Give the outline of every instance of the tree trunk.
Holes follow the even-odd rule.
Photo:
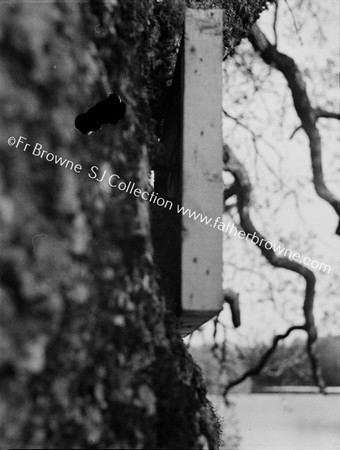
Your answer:
[[[134,181],[139,188],[148,190],[149,159],[157,146],[157,131],[166,105],[166,89],[170,85],[183,28],[184,6],[180,0],[112,0],[80,2],[22,3],[1,6],[0,34],[1,67],[0,76],[1,121],[0,198],[1,253],[0,258],[0,381],[0,420],[2,445],[84,448],[199,448],[207,442],[210,448],[218,448],[219,423],[208,400],[200,371],[193,361],[167,312],[153,257],[149,203],[108,185],[108,175],[117,173],[122,181]],[[187,2],[190,7],[222,7],[226,9],[224,30],[226,55],[231,53],[265,6],[263,1],[229,1]],[[124,120],[89,136],[83,136],[74,128],[74,118],[107,96],[110,91],[119,94],[128,106]],[[37,142],[48,152],[64,156],[83,167],[79,174],[31,153]],[[23,145],[9,146],[8,138],[23,136],[31,146],[26,152]],[[100,182],[88,176],[91,166],[96,166]]]

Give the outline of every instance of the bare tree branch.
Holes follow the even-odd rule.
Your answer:
[[[300,35],[299,28],[297,24],[293,10],[290,5],[289,6],[288,0],[285,0],[285,2],[290,13],[292,18],[294,27],[297,34],[297,36],[301,45],[302,46],[303,46],[303,42],[301,37]]]
[[[224,204],[225,204],[227,200],[228,200],[235,195],[237,195],[239,190],[239,189],[236,183],[232,183],[228,188],[224,189]]]
[[[289,140],[292,140],[296,133],[301,129],[302,129],[302,128],[301,124],[300,126],[296,127],[294,131],[292,133],[289,138]]]
[[[244,129],[251,134],[252,137],[256,139],[260,138],[260,136],[256,134],[246,125],[236,117],[230,114],[224,109],[223,110],[223,114],[227,117],[231,119],[238,125]]]
[[[340,120],[340,113],[333,112],[325,110],[321,108],[315,108],[315,112],[316,118],[327,118]]]
[[[235,117],[231,115],[224,109],[222,109],[224,115],[228,118],[234,121],[237,125],[241,127],[248,132],[251,136],[252,142],[257,156],[259,156],[264,164],[274,177],[278,179],[278,181],[282,183],[281,179],[278,176],[272,168],[268,163],[259,150],[258,145],[258,140],[260,140],[269,146],[274,150],[275,150],[270,143],[269,143],[265,140],[264,140],[262,136],[258,135],[246,125],[236,117]]]
[[[277,0],[275,0],[275,6],[273,24],[274,42],[274,46],[276,47],[278,46],[278,42],[277,25],[278,15],[279,1]]]
[[[241,317],[239,301],[239,294],[235,292],[230,289],[225,289],[224,292],[224,301],[229,304],[231,310],[232,320],[233,324],[235,328],[239,327],[241,324]]]
[[[304,279],[306,284],[303,308],[305,324],[295,326],[288,330],[289,333],[296,329],[304,329],[307,333],[308,338],[307,347],[314,380],[321,392],[324,392],[324,383],[321,374],[315,350],[315,344],[317,340],[317,329],[315,323],[313,311],[316,279],[314,274],[311,270],[297,262],[286,257],[277,256],[273,249],[268,249],[261,245],[261,238],[266,244],[267,240],[256,229],[250,217],[250,210],[252,186],[247,172],[243,165],[237,158],[228,145],[224,145],[224,169],[232,174],[235,180],[238,211],[241,225],[246,234],[258,235],[259,240],[256,245],[259,247],[263,255],[272,266],[289,270],[301,275]],[[283,337],[275,337],[273,344],[274,348],[264,360],[264,365],[276,347],[279,340],[284,339],[287,335],[282,335]],[[226,386],[225,395],[231,387]],[[241,377],[237,384],[246,379]]]
[[[319,108],[314,109],[311,104],[307,91],[306,85],[301,72],[293,59],[287,55],[278,51],[275,46],[270,43],[259,27],[255,24],[248,36],[248,38],[253,47],[267,64],[276,68],[283,74],[287,81],[292,94],[294,105],[297,113],[301,121],[301,125],[308,137],[311,156],[314,186],[318,195],[332,206],[340,218],[340,201],[327,187],[324,180],[322,161],[322,147],[320,134],[317,127],[317,118],[326,116],[320,115],[320,112],[327,113]],[[328,113],[328,117],[337,118],[337,114]],[[340,236],[340,221],[336,233]]]
[[[293,326],[288,329],[284,334],[278,335],[274,337],[272,344],[260,359],[257,365],[253,368],[248,370],[241,376],[230,382],[225,387],[223,391],[223,395],[226,399],[228,393],[232,388],[246,380],[248,378],[259,374],[263,369],[265,367],[271,356],[275,351],[280,341],[284,339],[290,335],[292,331],[301,330],[305,330],[306,329],[304,325],[298,326]]]

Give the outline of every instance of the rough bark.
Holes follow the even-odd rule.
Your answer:
[[[1,443],[6,446],[41,446],[51,448],[98,448],[102,446],[114,448],[198,448],[207,442],[210,448],[218,448],[219,423],[208,400],[200,372],[173,326],[171,317],[165,310],[164,294],[159,289],[150,234],[150,215],[147,203],[123,192],[114,192],[84,175],[93,164],[147,189],[149,156],[157,145],[157,127],[172,74],[182,30],[184,5],[182,1],[113,0],[107,1],[32,3],[1,6],[0,31],[1,68],[0,77],[1,125],[0,193],[1,197],[0,316]],[[105,97],[108,92],[119,92],[128,106],[126,118],[116,127],[107,127],[90,137],[81,136],[73,126],[74,117]],[[203,7],[226,7],[225,32],[226,55],[230,53],[250,27],[264,6],[264,1],[229,2],[190,2]],[[22,135],[33,145],[38,141],[49,152],[66,154],[84,167],[84,174],[72,175],[61,168],[9,146],[6,139]]]

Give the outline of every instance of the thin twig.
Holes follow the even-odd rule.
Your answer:
[[[278,14],[279,2],[280,1],[276,0],[275,3],[274,17],[273,24],[274,40],[274,44],[276,48],[278,45],[278,41],[277,26]]]

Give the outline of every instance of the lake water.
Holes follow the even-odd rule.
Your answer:
[[[226,413],[226,408],[220,398],[214,396],[210,398],[221,416],[225,416],[225,434],[231,429],[237,428],[242,439],[241,445],[231,448],[224,447],[223,450],[340,450],[340,396],[332,394],[325,396],[318,394],[237,394],[229,398],[235,403],[233,412]],[[232,413],[232,424],[228,417]]]

